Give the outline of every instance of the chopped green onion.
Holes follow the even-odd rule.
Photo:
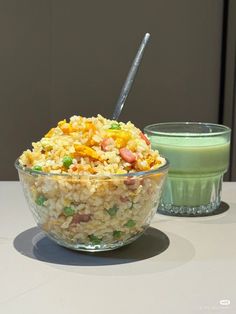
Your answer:
[[[113,233],[113,237],[116,239],[120,238],[122,234],[122,231],[116,230],[114,230]]]
[[[32,170],[35,171],[42,171],[42,167],[38,165],[36,165],[32,167]]]
[[[42,195],[41,195],[37,197],[35,201],[37,205],[42,206],[44,206],[44,203],[47,199]]]
[[[69,156],[65,156],[63,159],[63,166],[67,168],[71,167],[70,166],[73,162],[73,158]]]
[[[135,226],[136,222],[133,220],[132,219],[128,220],[128,222],[123,226],[130,228]]]
[[[135,202],[131,201],[132,203],[129,209],[133,209],[134,205],[134,203]]]
[[[88,236],[90,241],[91,241],[93,245],[97,245],[101,243],[102,239],[100,239],[96,236],[92,234]]]
[[[53,146],[48,144],[47,142],[46,144],[42,144],[42,147],[44,151],[51,151],[53,148]]]
[[[118,210],[118,208],[115,204],[114,206],[108,209],[107,211],[110,216],[113,217],[115,216]]]
[[[119,123],[112,123],[110,129],[114,130],[118,130],[122,128],[121,127]]]
[[[73,208],[71,207],[64,207],[63,211],[65,216],[72,216],[74,213],[75,212]]]

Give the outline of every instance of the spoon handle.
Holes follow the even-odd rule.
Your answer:
[[[144,51],[144,50],[149,39],[150,35],[149,33],[146,33],[140,45],[136,55],[134,59],[126,79],[123,86],[121,90],[121,92],[117,101],[115,109],[113,113],[112,118],[114,120],[118,120],[118,119],[123,108],[124,104],[132,86],[135,77],[142,58]]]

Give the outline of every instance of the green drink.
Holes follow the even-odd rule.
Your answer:
[[[159,210],[160,212],[177,215],[198,215],[207,214],[219,207],[221,199],[221,188],[223,175],[227,170],[229,161],[230,139],[230,129],[224,126],[214,124],[192,123],[161,123],[146,127],[145,132],[149,137],[153,148],[158,149],[161,155],[169,160],[170,164],[170,168],[168,177],[160,205]]]

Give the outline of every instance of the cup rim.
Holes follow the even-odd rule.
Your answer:
[[[230,128],[226,126],[221,124],[200,122],[165,122],[161,123],[157,123],[148,125],[144,127],[144,132],[149,135],[153,135],[177,137],[212,137],[220,135],[228,134],[232,131],[231,130]],[[211,131],[206,133],[192,132],[194,133],[188,132],[178,132],[178,133],[159,131],[155,130],[154,128],[158,126],[168,126],[168,125],[172,126],[176,125],[177,126],[184,126],[188,125],[190,126],[194,126],[198,125],[208,127],[217,127],[222,129],[222,131],[214,132]]]
[[[167,158],[165,158],[166,163],[156,169],[151,170],[147,171],[141,171],[132,173],[118,174],[102,174],[92,175],[94,174],[88,175],[90,174],[84,175],[79,174],[59,173],[49,173],[41,171],[37,171],[30,169],[32,168],[23,167],[19,162],[19,158],[17,158],[14,164],[15,168],[19,171],[18,172],[26,173],[30,175],[34,175],[50,177],[67,177],[72,179],[74,178],[79,179],[83,178],[84,179],[101,179],[99,180],[110,178],[108,179],[117,178],[125,178],[129,177],[132,178],[146,176],[157,174],[161,173],[168,170],[169,166],[169,162]]]

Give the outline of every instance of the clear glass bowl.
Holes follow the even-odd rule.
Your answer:
[[[17,169],[27,202],[37,224],[49,237],[60,245],[76,250],[89,251],[103,251],[115,249],[132,242],[140,236],[150,224],[158,206],[163,184],[169,168],[168,162],[163,166],[156,170],[128,174],[106,175],[89,175],[85,176],[62,174],[54,174],[35,171],[22,167],[17,160],[15,164]]]

